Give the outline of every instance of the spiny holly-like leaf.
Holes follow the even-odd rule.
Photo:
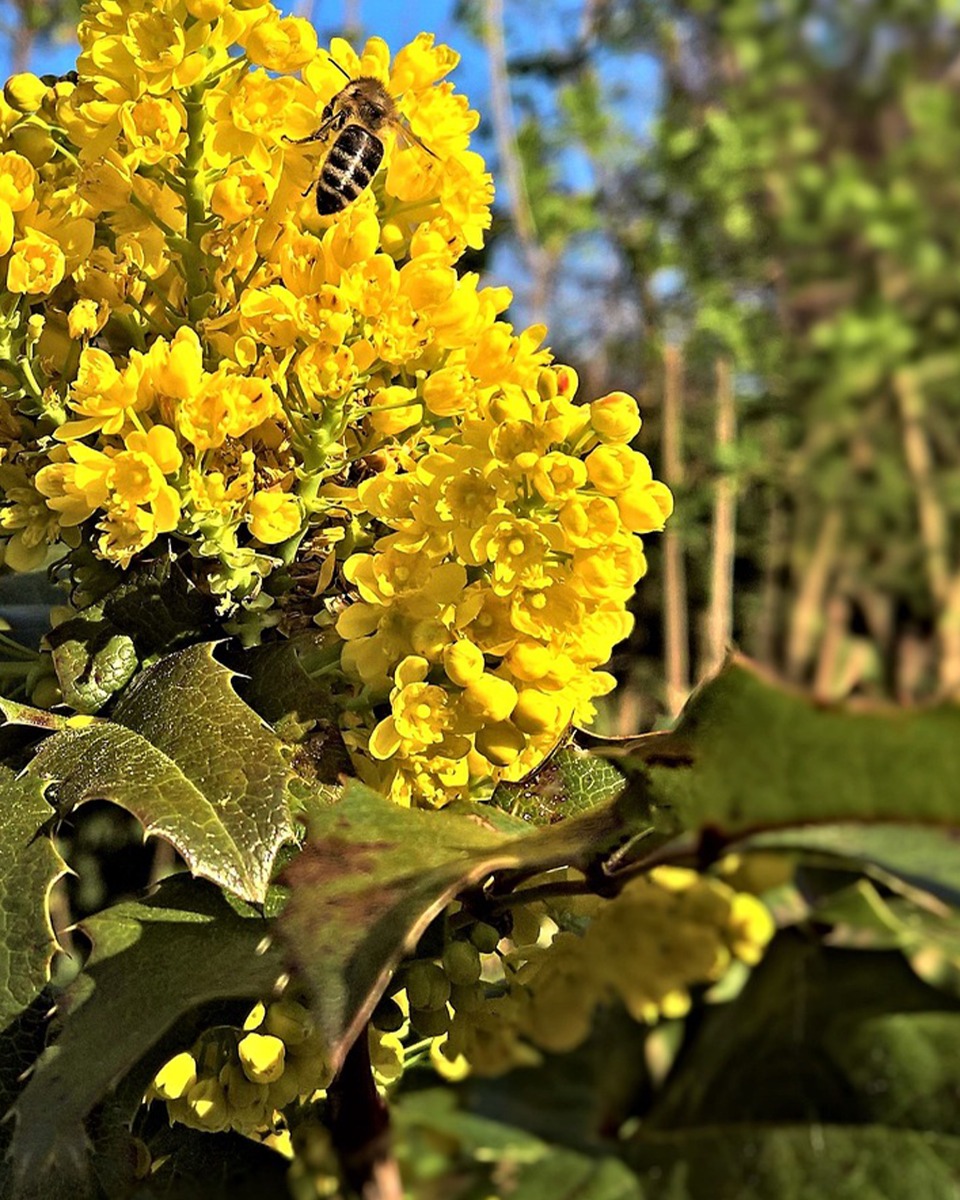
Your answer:
[[[276,950],[262,948],[270,923],[258,918],[240,918],[212,888],[183,878],[167,882],[150,901],[120,904],[85,921],[83,927],[93,941],[93,952],[86,971],[71,988],[62,1007],[65,1014],[61,1035],[41,1060],[15,1107],[16,1127],[12,1143],[13,1168],[18,1179],[35,1179],[44,1170],[61,1179],[84,1176],[87,1143],[82,1123],[95,1105],[150,1053],[165,1033],[209,1001],[267,996],[282,971]]]
[[[16,777],[8,768],[0,767],[0,1030],[33,1002],[48,981],[50,961],[58,948],[50,922],[48,904],[50,890],[67,868],[57,852],[50,837],[39,831],[54,813],[44,796],[42,784],[35,778]]]
[[[609,761],[572,746],[557,751],[541,767],[519,782],[498,784],[492,798],[492,804],[535,825],[549,824],[587,811],[596,805],[615,798],[626,786],[624,775]]]
[[[280,740],[232,690],[230,672],[213,660],[209,644],[172,654],[142,674],[117,706],[112,720],[58,732],[45,742],[29,767],[32,774],[55,780],[61,812],[92,799],[106,799],[132,812],[148,833],[165,837],[181,852],[192,871],[256,903],[264,899],[277,849],[294,835],[286,794],[289,772]]]
[[[630,837],[652,827],[652,821],[637,797],[628,794],[556,825],[511,838],[485,819],[481,808],[468,815],[402,809],[355,781],[346,788],[342,801],[314,817],[306,846],[284,871],[281,881],[293,890],[278,925],[293,961],[310,985],[318,1021],[337,1066],[370,1015],[401,958],[413,948],[429,923],[455,896],[502,871],[518,871],[532,874],[567,865],[586,870]]]
[[[625,766],[632,764],[646,774],[655,802],[671,806],[686,829],[712,828],[725,836],[757,828],[816,823],[897,821],[960,826],[960,705],[951,703],[928,709],[879,708],[873,710],[818,707],[802,696],[770,681],[744,659],[734,658],[689,701],[674,731],[623,742]]]

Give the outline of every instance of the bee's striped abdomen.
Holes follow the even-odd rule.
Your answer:
[[[331,215],[339,212],[359,196],[371,181],[382,161],[384,150],[382,142],[361,125],[349,124],[339,133],[330,149],[321,171],[316,190],[317,210],[322,215]]]

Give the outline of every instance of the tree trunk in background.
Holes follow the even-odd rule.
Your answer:
[[[960,691],[960,577],[953,576],[949,554],[949,532],[947,516],[935,488],[933,456],[926,432],[925,402],[920,383],[912,372],[905,369],[897,374],[894,385],[902,423],[904,456],[916,495],[918,521],[928,585],[937,610],[937,633],[940,651],[937,674],[938,691],[942,694],[954,694]]]
[[[810,666],[823,628],[825,598],[835,568],[842,526],[841,513],[836,509],[830,509],[824,517],[810,558],[803,566],[790,619],[785,656],[785,673],[795,683],[803,680]]]
[[[490,71],[490,97],[495,139],[499,163],[505,178],[512,224],[532,281],[528,294],[529,316],[532,323],[543,323],[551,291],[553,269],[552,255],[540,244],[528,197],[513,115],[505,41],[503,0],[484,0],[483,9],[484,31]]]
[[[716,671],[722,663],[732,639],[733,623],[733,587],[736,540],[736,485],[730,463],[736,437],[736,415],[732,365],[729,359],[719,359],[716,365],[716,406],[715,447],[719,470],[714,489],[714,507],[709,602],[705,626],[705,647],[702,657],[701,678]]]
[[[682,537],[673,523],[668,522],[663,537],[664,587],[664,654],[666,703],[670,715],[675,716],[685,703],[690,691],[688,605],[684,552]],[[679,346],[665,345],[663,353],[662,465],[665,481],[677,495],[683,484],[682,430],[683,426],[683,358]]]

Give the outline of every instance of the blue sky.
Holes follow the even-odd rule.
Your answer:
[[[461,61],[451,78],[481,114],[481,124],[474,143],[497,173],[490,126],[484,115],[488,111],[489,75],[485,47],[454,19],[455,0],[431,0],[402,4],[392,0],[274,0],[282,10],[309,16],[317,28],[322,45],[352,21],[359,21],[364,34],[382,36],[394,52],[424,30],[461,52]],[[513,55],[566,47],[576,37],[584,0],[525,0],[506,4],[508,53]],[[617,95],[616,108],[624,127],[641,137],[655,111],[658,88],[658,72],[653,60],[639,53],[620,54],[602,53],[597,60],[604,86]],[[510,283],[517,294],[517,317],[523,318],[524,276],[522,266],[506,244],[501,246],[491,265],[492,281]],[[37,72],[59,74],[74,67],[77,43],[67,42],[37,46],[31,68]],[[592,168],[586,155],[571,146],[558,164],[565,185],[578,189],[592,186]],[[550,87],[527,80],[522,88],[541,107],[553,103]],[[10,38],[0,38],[0,79],[10,74]],[[0,0],[0,21],[9,22],[12,0]],[[505,201],[503,180],[497,178],[499,202]],[[574,313],[567,313],[564,324],[579,325]],[[594,264],[594,274],[605,274],[605,264]]]

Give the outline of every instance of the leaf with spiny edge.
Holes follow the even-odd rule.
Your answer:
[[[69,870],[43,828],[53,816],[53,810],[45,798],[43,784],[35,778],[15,776],[7,767],[0,767],[0,1029],[4,1028],[34,1001],[49,981],[49,971],[52,958],[59,948],[49,916],[49,899],[52,887]]]
[[[232,673],[214,660],[210,643],[168,655],[142,674],[118,703],[110,720],[60,730],[45,742],[29,766],[31,774],[55,781],[59,810],[64,813],[89,800],[102,799],[118,804],[140,820],[147,834],[165,837],[182,854],[192,871],[255,903],[264,900],[278,849],[295,835],[287,794],[291,774],[282,742],[238,696],[231,685]]]
[[[83,1123],[93,1108],[136,1068],[147,1078],[162,1064],[161,1040],[172,1029],[185,1039],[188,1015],[215,1001],[256,1000],[269,995],[283,972],[279,954],[265,939],[272,926],[263,918],[238,916],[215,889],[181,875],[168,881],[147,901],[122,903],[86,919],[81,927],[93,942],[93,951],[83,974],[69,988],[60,1007],[62,1027],[58,1038],[42,1057],[14,1108],[16,1123],[11,1150],[16,1178],[32,1179],[52,1170],[57,1178],[82,1178],[86,1170],[87,1139]]]

